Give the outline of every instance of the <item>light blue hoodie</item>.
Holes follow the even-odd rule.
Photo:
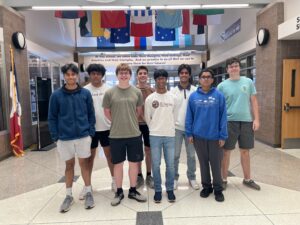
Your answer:
[[[214,88],[212,88],[206,93],[199,87],[196,92],[192,93],[189,99],[187,109],[185,125],[186,137],[192,137],[201,138],[209,140],[226,140],[228,136],[227,129],[227,119],[225,97],[221,92]]]

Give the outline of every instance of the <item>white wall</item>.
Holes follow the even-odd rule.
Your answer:
[[[299,16],[300,14],[300,1],[298,0],[283,0],[284,4],[284,21],[286,21],[296,16]]]
[[[222,24],[215,26],[208,26],[208,43],[210,51],[210,59],[208,62],[208,66],[212,66],[225,60],[230,57],[239,55],[248,51],[255,49],[256,45],[256,14],[261,9],[229,9],[225,11],[222,20]],[[227,40],[223,41],[220,36],[226,29],[239,19],[241,17],[241,31],[237,33],[233,36]]]

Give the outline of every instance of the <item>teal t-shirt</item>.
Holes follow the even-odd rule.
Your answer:
[[[251,102],[250,96],[256,95],[256,90],[252,80],[248,78],[241,76],[239,80],[232,80],[228,79],[219,84],[217,88],[224,94],[226,100],[227,114],[227,121],[240,121],[249,122],[253,121],[252,117]]]

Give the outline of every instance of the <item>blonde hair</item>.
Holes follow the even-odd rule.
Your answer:
[[[115,72],[116,72],[116,74],[117,76],[119,72],[122,71],[127,71],[131,74],[129,75],[132,75],[132,71],[129,65],[125,63],[122,63],[118,65]]]

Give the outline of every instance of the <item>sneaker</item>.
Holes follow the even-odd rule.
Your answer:
[[[60,207],[60,212],[63,213],[64,213],[70,210],[71,206],[74,202],[74,200],[72,196],[68,195],[67,195],[64,200],[61,206]]]
[[[160,203],[162,199],[162,192],[155,192],[154,198],[154,202],[156,203]]]
[[[137,191],[129,191],[128,196],[129,199],[134,199],[139,202],[146,202],[147,200],[148,199]]]
[[[200,196],[203,198],[207,198],[213,191],[214,190],[210,187],[211,188],[203,188],[200,193]]]
[[[95,206],[94,201],[94,200],[93,196],[91,192],[87,192],[85,198],[85,209],[90,209],[94,207]]]
[[[195,181],[197,180],[189,180],[189,183],[191,187],[195,190],[196,190],[200,189],[199,184]]]
[[[117,189],[116,184],[114,179],[111,184],[111,191],[115,192],[113,193],[117,192]]]
[[[176,198],[173,191],[167,191],[167,193],[168,201],[171,202],[171,203],[176,201]]]
[[[223,191],[219,191],[214,193],[215,195],[215,200],[218,202],[223,202],[224,200],[224,196],[222,192]]]
[[[79,200],[84,200],[86,196],[86,194],[85,185],[79,195]]]
[[[177,190],[178,186],[178,180],[175,179],[174,182],[174,190]]]
[[[256,190],[260,190],[261,189],[259,185],[257,184],[251,179],[248,181],[247,182],[244,178],[243,182],[244,186],[245,184],[246,186]]]
[[[146,178],[146,184],[149,188],[154,189],[154,180],[152,176],[150,175],[149,174]]]
[[[137,176],[137,178],[136,189],[137,189],[144,185],[144,177],[142,176]]]
[[[119,194],[115,193],[115,197],[114,198],[111,202],[111,206],[116,206],[120,204],[122,200],[123,198],[124,200],[124,194],[123,193]]]
[[[227,180],[223,180],[222,182],[222,186],[224,192],[225,191],[227,187]]]

